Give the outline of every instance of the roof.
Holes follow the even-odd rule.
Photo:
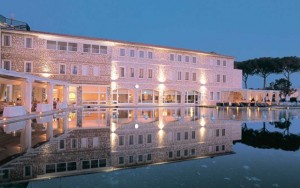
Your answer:
[[[189,53],[199,53],[214,56],[225,58],[229,58],[234,59],[234,58],[235,57],[231,56],[220,54],[213,52],[207,52],[196,50],[182,48],[174,47],[160,45],[144,44],[146,43],[131,42],[119,40],[115,40],[102,38],[92,37],[82,36],[66,34],[52,33],[51,32],[37,31],[32,30],[28,31],[16,31],[8,30],[8,31],[26,33],[32,33],[39,34],[54,35],[58,36],[69,37],[78,39],[95,40],[99,40],[108,42],[112,42],[122,44],[132,45],[135,46],[152,47],[161,48],[169,50],[183,51]],[[5,30],[7,31],[7,29],[2,29]]]

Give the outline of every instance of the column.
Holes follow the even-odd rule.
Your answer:
[[[63,92],[63,101],[66,102],[67,106],[69,103],[69,85],[64,85]]]
[[[24,105],[27,112],[30,113],[31,113],[32,101],[32,94],[33,86],[32,88],[33,80],[28,79],[21,84],[22,101],[22,105]]]
[[[52,120],[48,122],[47,123],[47,127],[46,136],[46,140],[49,140],[53,138],[53,121]]]
[[[20,142],[21,148],[21,152],[25,152],[29,150],[31,148],[32,140],[32,133],[31,124],[31,120],[27,120],[26,123],[25,127],[22,129],[21,133]]]
[[[52,83],[48,83],[47,88],[47,100],[49,105],[50,103],[51,108],[49,109],[53,110],[53,96],[54,84]]]

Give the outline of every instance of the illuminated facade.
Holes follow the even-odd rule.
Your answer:
[[[53,84],[49,86],[49,82],[33,82],[33,100],[44,101],[53,102],[50,97],[62,99],[70,104],[75,104],[79,106],[155,106],[189,105],[214,105],[222,100],[221,95],[222,90],[238,89],[242,88],[242,71],[234,69],[234,57],[212,53],[136,43],[118,41],[95,38],[83,37],[33,31],[26,31],[1,29],[1,68],[12,71],[23,72],[33,75],[66,82],[67,84]],[[1,77],[1,83],[5,92],[1,92],[1,100],[15,101],[20,90],[17,84],[9,82],[7,78]]]

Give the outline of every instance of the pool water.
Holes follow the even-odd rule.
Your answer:
[[[20,126],[15,125],[8,129],[9,124],[2,126],[2,132],[0,137],[7,138],[5,144],[14,147],[20,147],[19,150],[10,150],[2,144],[3,151],[15,155],[15,158],[10,158],[1,154],[2,160],[2,186],[46,187],[295,187],[299,184],[298,175],[300,171],[300,118],[300,110],[258,108],[223,109],[190,107],[188,108],[171,108],[99,109],[91,111],[81,110],[64,114],[56,114],[50,120],[38,123],[34,120],[27,120],[27,124]]]

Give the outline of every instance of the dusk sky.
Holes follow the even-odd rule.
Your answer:
[[[0,14],[7,17],[13,17],[18,20],[26,21],[33,30],[103,38],[162,45],[212,52],[234,56],[238,61],[259,57],[267,57],[300,56],[300,0],[253,0],[249,1],[237,0],[187,0],[183,1],[175,0],[89,0],[82,1],[66,0],[0,0]],[[249,87],[257,88],[263,86],[263,80],[259,78],[250,78]],[[300,87],[300,73],[294,73],[292,77],[293,87]],[[268,83],[276,78],[282,78],[282,74],[268,78]]]

